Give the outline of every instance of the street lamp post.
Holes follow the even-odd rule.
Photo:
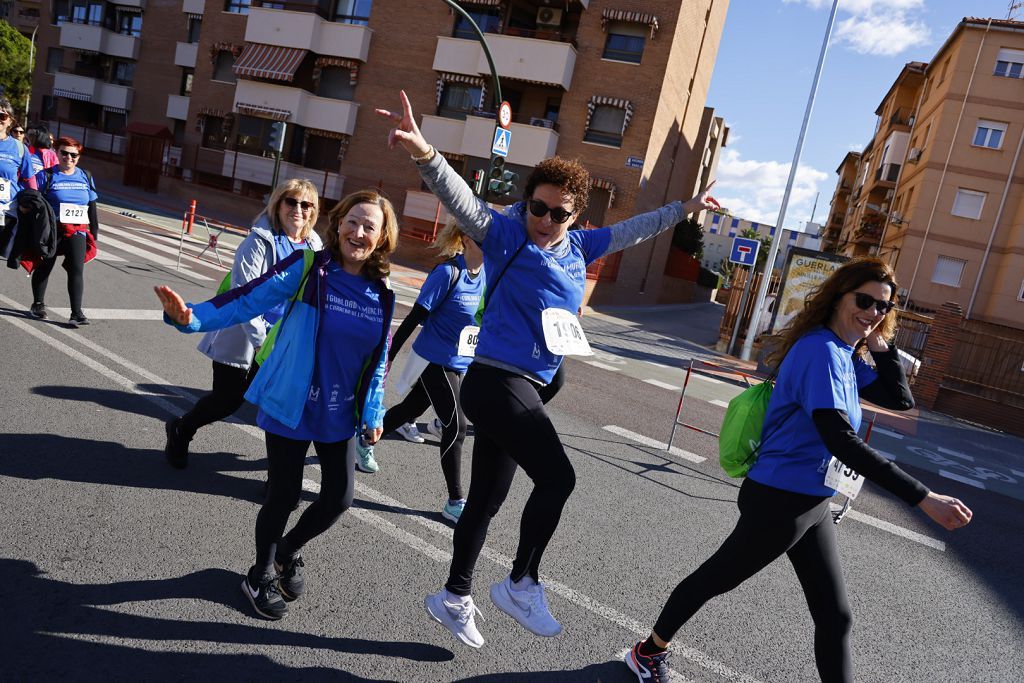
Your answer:
[[[34,76],[34,51],[35,39],[38,28],[38,24],[33,30],[31,38],[30,57],[28,66],[29,70],[29,87],[25,103],[25,120],[23,124],[26,128],[28,124],[29,109],[32,87],[32,80]]]

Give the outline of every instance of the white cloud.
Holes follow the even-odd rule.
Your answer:
[[[774,225],[777,219],[790,168],[790,162],[746,160],[735,147],[725,151],[718,164],[717,175],[718,180],[713,192],[714,196],[736,217]],[[819,200],[817,218],[821,217],[831,195],[830,174],[802,164],[798,167],[786,214],[785,227],[794,227],[809,219],[815,195],[820,190],[825,198]]]
[[[838,22],[834,36],[835,40],[857,53],[882,56],[892,56],[914,47],[925,44],[930,40],[931,31],[918,15],[925,10],[924,0],[844,0],[839,6],[840,12],[851,15]],[[831,0],[782,0],[786,4],[801,3],[815,9],[831,7]]]

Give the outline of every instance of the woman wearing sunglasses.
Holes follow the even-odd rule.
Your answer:
[[[7,259],[13,244],[14,232],[17,221],[17,210],[13,202],[14,198],[22,188],[36,189],[37,185],[34,177],[29,154],[24,144],[10,134],[15,125],[13,107],[6,98],[0,97],[0,214],[3,218],[0,228],[0,258]]]
[[[169,463],[179,469],[187,467],[189,444],[199,429],[234,414],[244,402],[244,396],[258,367],[254,362],[255,353],[262,345],[270,328],[284,313],[285,303],[280,305],[245,323],[207,333],[201,340],[197,349],[212,360],[213,380],[211,392],[200,398],[190,411],[166,423],[165,453]],[[280,184],[272,194],[267,206],[257,217],[247,236],[238,247],[230,275],[221,285],[223,290],[241,286],[259,277],[297,250],[308,249],[319,251],[322,247],[321,239],[313,229],[318,219],[318,192],[310,181],[303,179],[290,179]]]
[[[933,493],[860,439],[861,398],[888,409],[907,410],[915,405],[896,350],[891,343],[897,323],[893,300],[897,287],[891,267],[877,258],[862,258],[843,265],[815,290],[803,309],[778,335],[767,362],[779,370],[765,419],[760,453],[739,490],[740,517],[735,528],[715,554],[674,588],[648,639],[637,643],[625,654],[625,662],[641,681],[669,681],[666,660],[669,640],[708,600],[732,590],[785,553],[792,564],[805,595],[815,628],[814,647],[818,672],[822,681],[853,681],[849,641],[852,617],[840,564],[835,528],[828,503],[841,483],[840,470],[853,483],[866,478],[913,506],[950,531],[970,523],[972,511],[958,499]],[[875,370],[864,361],[870,354]]]
[[[403,113],[376,110],[396,125],[389,135],[389,146],[402,145],[417,164],[422,177],[469,237],[481,245],[490,282],[475,357],[463,383],[461,404],[475,431],[471,481],[466,504],[454,533],[454,552],[447,584],[425,600],[428,613],[464,644],[478,648],[485,642],[475,625],[476,607],[471,596],[473,571],[486,537],[490,521],[504,502],[517,468],[522,467],[535,486],[523,512],[519,543],[510,576],[490,588],[492,602],[535,635],[556,636],[562,628],[550,613],[538,575],[543,553],[559,523],[563,508],[575,485],[575,473],[537,391],[552,381],[566,353],[580,353],[582,331],[575,318],[584,294],[586,266],[598,258],[646,240],[677,224],[689,213],[718,206],[706,193],[685,203],[678,201],[610,228],[568,231],[585,208],[591,187],[589,174],[579,163],[555,157],[538,163],[526,182],[523,202],[512,207],[506,215],[489,209],[422,136],[405,93],[401,94]]]
[[[83,145],[72,137],[60,137],[57,142],[59,165],[42,171],[40,192],[52,208],[59,227],[59,246],[56,255],[43,261],[32,270],[31,281],[33,300],[29,313],[34,317],[45,320],[48,316],[44,302],[49,278],[58,256],[63,255],[63,266],[69,276],[67,285],[71,308],[70,325],[76,327],[89,324],[82,307],[84,292],[84,265],[96,255],[99,227],[96,208],[97,193],[92,176],[78,165]]]

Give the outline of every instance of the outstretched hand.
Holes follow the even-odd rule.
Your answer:
[[[181,296],[166,286],[155,286],[154,290],[165,312],[170,319],[180,325],[187,325],[191,322],[192,312],[190,308],[186,306],[184,301]]]
[[[699,195],[683,203],[684,212],[688,214],[706,210],[720,210],[721,206],[719,202],[709,194],[716,181],[712,181]]]
[[[411,104],[404,90],[400,94],[403,110],[401,114],[384,109],[375,109],[376,113],[394,123],[396,127],[389,132],[388,141],[388,149],[394,149],[396,144],[401,144],[411,156],[418,157],[423,156],[429,152],[430,146],[425,139],[416,124]]]
[[[958,498],[930,492],[918,505],[932,520],[948,530],[954,530],[967,525],[973,517],[973,512],[963,503]]]

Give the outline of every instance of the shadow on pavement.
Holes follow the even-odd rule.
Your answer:
[[[137,393],[122,390],[60,385],[44,385],[31,388],[32,393],[49,398],[89,403],[114,410],[150,417],[162,423],[170,417],[165,410],[151,401],[140,401]],[[181,407],[179,414],[187,411],[195,403],[194,399],[169,391],[167,386],[156,384],[138,384],[139,389],[144,392],[163,397]],[[249,404],[243,404],[236,416],[251,424],[255,424],[255,408]],[[206,393],[209,389],[186,388],[176,387],[197,397]]]
[[[610,661],[588,666],[581,669],[571,670],[540,671],[487,674],[469,678],[457,679],[457,683],[515,683],[519,682],[542,683],[623,683],[636,680],[635,676],[622,661]]]
[[[455,658],[450,650],[423,643],[322,636],[288,631],[262,623],[252,625],[149,617],[127,613],[108,608],[123,603],[199,599],[242,611],[245,600],[238,589],[239,575],[220,569],[208,569],[175,578],[131,581],[108,584],[73,584],[49,578],[29,561],[0,558],[0,572],[5,578],[0,593],[6,622],[19,624],[4,635],[4,677],[13,680],[160,680],[189,678],[203,680],[298,680],[321,679],[367,681],[332,669],[287,667],[261,655],[166,652],[159,647],[140,647],[108,642],[112,639],[308,648],[351,654],[399,658],[419,662],[445,662]]]

